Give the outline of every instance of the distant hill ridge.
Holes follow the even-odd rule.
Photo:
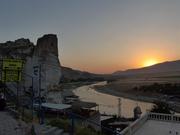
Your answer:
[[[127,75],[142,74],[158,73],[172,72],[179,71],[180,71],[180,60],[175,60],[177,61],[169,61],[161,63],[156,64],[148,67],[146,67],[135,69],[130,69],[123,71],[117,71],[112,74],[115,75]]]
[[[92,80],[96,81],[100,81],[107,77],[107,75],[97,74],[92,73],[84,71],[77,70],[67,67],[62,66],[62,81],[66,82],[69,81],[92,81]]]
[[[180,60],[175,60],[177,61],[169,61],[161,63],[156,64],[148,67],[139,68],[135,69],[130,69],[123,71],[117,71],[111,74],[96,74],[84,71],[76,70],[73,69],[68,67],[62,67],[62,71],[63,79],[61,80],[70,81],[77,81],[94,80],[108,80],[115,79],[120,77],[124,77],[133,75],[137,76],[141,75],[156,76],[174,76],[179,75],[180,77]]]

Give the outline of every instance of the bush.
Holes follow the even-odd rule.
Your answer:
[[[163,102],[156,102],[152,109],[151,108],[151,112],[158,113],[171,114],[170,109],[168,105],[169,104],[167,104]]]

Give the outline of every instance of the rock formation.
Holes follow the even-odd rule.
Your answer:
[[[57,47],[58,41],[57,36],[53,34],[48,34],[38,39],[37,44],[38,45],[34,45],[29,39],[24,39],[24,38],[13,41],[15,42],[9,41],[5,43],[0,43],[0,57],[1,59],[6,58],[14,58],[23,59],[25,63],[24,66],[23,73],[24,71],[23,76],[24,81],[22,83],[21,81],[21,86],[26,90],[28,90],[32,85],[32,78],[33,76],[33,81],[35,93],[36,97],[38,94],[39,84],[39,80],[41,80],[40,85],[41,83],[42,95],[46,94],[47,90],[50,90],[54,85],[58,85],[60,81],[61,75],[61,68],[60,63],[58,57],[58,45]],[[36,68],[40,69],[41,66],[41,79],[38,78],[39,75],[35,75],[34,73],[35,69]],[[8,83],[8,86],[13,89],[11,86],[12,83]]]
[[[42,76],[41,80],[42,80],[41,84],[41,88],[45,90],[52,89],[50,88],[54,86],[52,85],[56,85],[59,84],[61,75],[61,71],[60,64],[58,57],[58,45],[57,47],[58,41],[57,36],[52,34],[48,34],[50,35],[45,35],[42,37],[38,39],[36,48],[34,52],[35,60],[34,60],[35,62],[37,57],[38,59],[37,63],[41,66],[41,76]]]

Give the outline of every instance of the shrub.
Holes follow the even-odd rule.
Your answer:
[[[151,108],[151,112],[158,113],[171,114],[170,109],[168,105],[168,104],[161,102],[156,102],[152,109]]]

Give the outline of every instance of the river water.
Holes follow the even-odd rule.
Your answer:
[[[99,106],[99,110],[103,115],[103,113],[113,115],[115,114],[118,115],[118,111],[120,107],[121,116],[128,117],[133,117],[133,110],[137,105],[140,106],[142,113],[144,113],[152,108],[153,104],[145,102],[132,100],[130,99],[114,96],[98,92],[92,87],[95,85],[105,85],[106,82],[100,82],[100,83],[89,85],[82,86],[77,88],[73,91],[75,95],[79,96],[80,100],[90,102],[94,102],[98,104]],[[119,97],[120,99],[120,106],[119,103]]]

